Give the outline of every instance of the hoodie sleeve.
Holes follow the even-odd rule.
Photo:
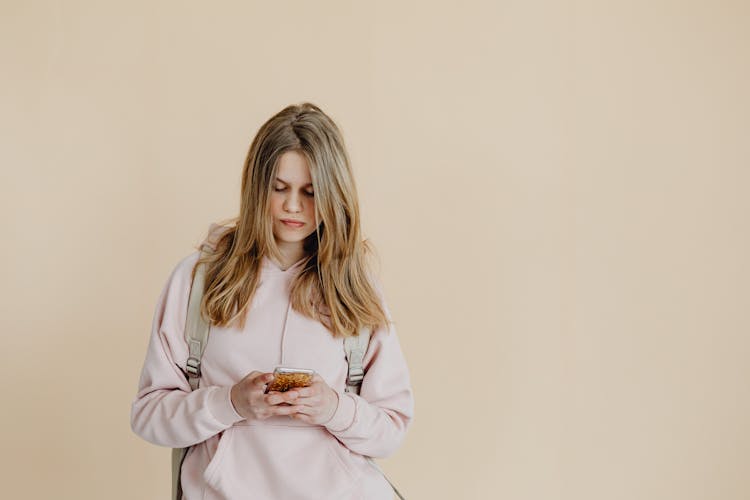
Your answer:
[[[153,319],[149,341],[136,395],[131,407],[131,427],[134,433],[146,440],[157,445],[176,448],[186,447],[203,441],[243,419],[232,406],[230,395],[231,387],[207,386],[192,391],[183,370],[188,356],[188,348],[184,333],[191,282],[191,272],[199,257],[198,251],[180,261],[170,275],[158,299]]]
[[[402,442],[413,418],[414,410],[414,401],[409,372],[393,323],[391,321],[388,326],[377,329],[372,333],[366,355],[363,361],[365,372],[359,395],[347,392],[337,392],[339,399],[337,410],[328,422],[324,424],[327,430],[352,451],[375,458],[384,458],[395,452]],[[390,314],[381,294],[381,302],[390,320]]]

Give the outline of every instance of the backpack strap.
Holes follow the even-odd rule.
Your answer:
[[[344,338],[344,347],[348,364],[348,373],[345,392],[353,393],[358,395],[360,392],[361,384],[364,377],[364,359],[369,343],[371,332],[370,328],[362,328],[357,336],[352,336]],[[402,495],[377,464],[372,457],[366,456],[366,460],[382,475],[392,488],[399,499],[404,500]]]
[[[344,338],[344,348],[348,365],[348,371],[345,391],[359,394],[362,381],[364,377],[364,357],[366,353],[371,333],[370,328],[361,328],[357,336],[352,336]]]
[[[185,333],[189,349],[189,355],[185,369],[192,390],[195,390],[199,384],[201,373],[200,369],[202,356],[207,343],[209,332],[209,325],[201,315],[200,306],[203,294],[205,279],[205,264],[202,264],[197,267],[191,289],[187,313]],[[201,251],[201,257],[206,255],[205,251]]]
[[[205,280],[205,264],[201,264],[196,269],[194,278],[191,287],[186,319],[185,334],[189,349],[189,355],[185,369],[191,389],[195,390],[199,387],[201,358],[205,349],[209,333],[209,324],[205,321],[200,312],[200,308]],[[172,448],[172,491],[171,500],[182,500],[183,493],[180,480],[182,464],[189,448]],[[201,257],[205,256],[206,252],[202,250]]]

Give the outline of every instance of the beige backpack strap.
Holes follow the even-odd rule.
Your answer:
[[[348,364],[348,371],[346,383],[346,392],[352,392],[359,395],[362,380],[364,377],[364,357],[366,353],[371,333],[369,328],[361,328],[357,336],[352,336],[344,338],[344,347]]]
[[[172,489],[171,500],[182,500],[183,494],[181,484],[181,467],[187,452],[188,448],[173,448],[172,451],[171,461],[172,465]]]
[[[205,264],[201,264],[196,270],[194,279],[191,288],[187,314],[185,333],[189,351],[189,355],[185,369],[192,391],[198,387],[201,374],[200,368],[201,364],[201,359],[207,343],[209,332],[209,325],[201,315],[200,308],[203,292],[205,280]],[[201,256],[206,254],[202,251]]]
[[[348,365],[348,373],[345,392],[350,392],[358,395],[360,392],[361,384],[364,377],[364,359],[369,343],[371,332],[369,328],[362,328],[357,336],[346,337],[344,340],[344,348]],[[399,499],[404,500],[403,496],[371,457],[366,457],[367,461],[382,475],[392,488]]]
[[[201,360],[208,338],[210,325],[205,321],[200,312],[200,308],[205,280],[205,264],[201,264],[196,269],[194,278],[191,287],[186,319],[185,336],[189,350],[189,354],[185,369],[191,389],[194,390],[198,388],[201,374]],[[189,447],[172,449],[172,500],[182,500],[181,473],[181,467]],[[206,255],[205,251],[201,251],[201,257]]]

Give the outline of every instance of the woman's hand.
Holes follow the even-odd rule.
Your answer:
[[[272,392],[264,394],[265,385],[275,378],[273,373],[265,373],[253,371],[232,387],[230,394],[231,401],[237,413],[248,420],[263,420],[273,416],[290,415],[299,410],[289,404],[298,396],[290,397],[289,393]]]
[[[328,386],[321,376],[316,373],[313,377],[310,386],[291,389],[283,393],[279,392],[269,393],[268,404],[275,404],[288,403],[293,411],[290,416],[298,420],[315,425],[322,425],[330,420],[338,407],[338,393]]]

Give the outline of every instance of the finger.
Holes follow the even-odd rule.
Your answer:
[[[326,381],[319,377],[310,387],[314,392],[321,393],[325,392],[326,390],[330,388]]]
[[[316,389],[310,386],[305,387],[295,388],[287,392],[290,395],[295,394],[299,397],[309,397],[315,394]]]
[[[252,381],[253,386],[257,389],[257,388],[261,388],[271,381],[274,377],[273,373],[267,373],[257,372],[256,377]]]
[[[271,391],[264,397],[264,401],[269,405],[277,405],[283,403],[290,403],[295,402],[298,398],[297,393],[291,394],[283,392]]]
[[[314,407],[309,406],[305,405],[295,405],[293,406],[297,409],[295,413],[303,415],[310,416],[317,414],[318,410]]]
[[[295,414],[300,412],[300,408],[295,405],[278,405],[270,408],[268,412],[272,415],[290,415]]]
[[[295,413],[297,414],[290,415],[293,419],[312,424],[314,423],[311,416],[301,413]]]
[[[316,407],[321,405],[323,401],[319,396],[313,396],[309,397],[301,397],[294,400],[294,405],[299,405],[311,407]]]

